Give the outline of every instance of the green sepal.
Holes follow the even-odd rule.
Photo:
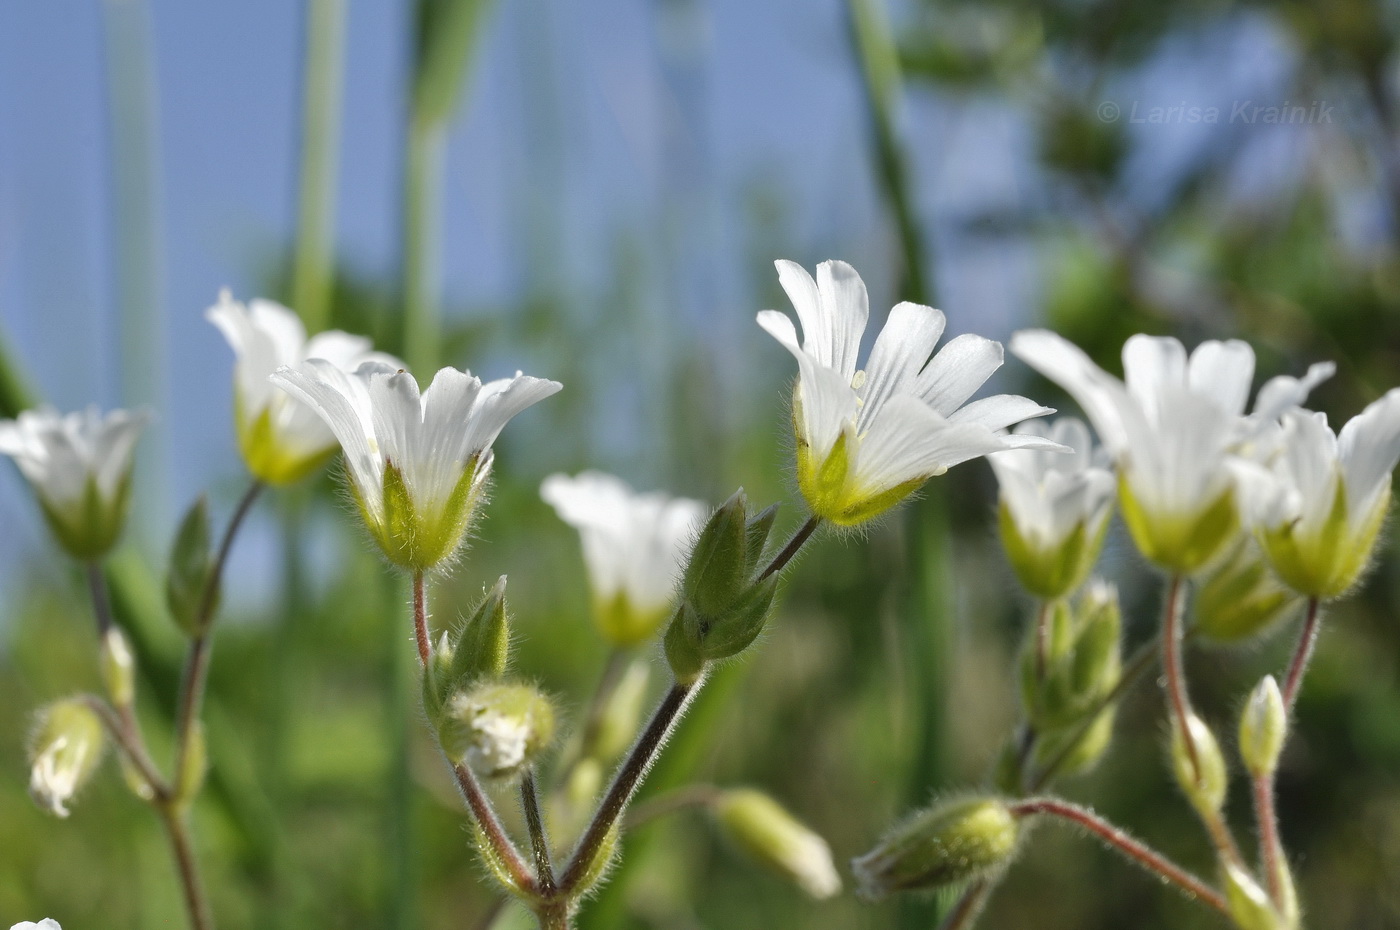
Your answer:
[[[454,555],[464,539],[476,506],[481,496],[483,481],[478,480],[479,457],[472,457],[448,499],[435,511],[425,511],[416,505],[399,468],[392,462],[386,463],[382,481],[383,513],[376,518],[357,495],[357,502],[373,536],[390,562],[409,571],[418,572],[429,571]]]
[[[1222,864],[1222,877],[1231,918],[1238,930],[1285,930],[1286,924],[1274,907],[1265,891],[1256,880],[1239,866],[1227,861]]]
[[[682,583],[683,596],[702,614],[718,614],[724,612],[743,589],[747,578],[747,499],[741,487],[713,513],[700,533],[687,564]]]
[[[1086,773],[1092,769],[1103,756],[1111,743],[1114,731],[1115,711],[1111,707],[1101,712],[1081,735],[1078,726],[1058,730],[1042,735],[1037,742],[1035,756],[1036,765],[1041,768],[1060,758],[1060,754],[1073,742],[1073,746],[1058,764],[1055,773],[1058,777],[1070,777]]]
[[[721,618],[700,618],[688,613],[687,618],[695,620],[695,632],[700,652],[707,660],[720,660],[734,656],[752,644],[765,626],[777,590],[778,578],[777,573],[752,585],[745,593]]]
[[[1239,516],[1232,488],[1222,492],[1208,507],[1192,517],[1164,516],[1151,513],[1137,501],[1126,476],[1119,475],[1119,499],[1123,518],[1137,547],[1145,558],[1174,575],[1190,575],[1207,564],[1239,530]]]
[[[754,574],[763,555],[780,506],[775,503],[748,520],[746,531],[746,575],[750,577]]]
[[[476,851],[486,871],[508,895],[528,903],[534,900],[534,896],[529,890],[517,884],[506,862],[501,858],[481,827],[473,819]]]
[[[698,647],[687,632],[686,623],[683,617],[684,605],[678,608],[669,625],[663,641],[663,646],[668,663],[677,682],[683,685],[691,685],[700,679],[704,670],[705,660]]]
[[[505,673],[509,658],[510,633],[506,596],[506,576],[501,576],[465,623],[452,646],[452,658],[444,687],[446,692],[468,687],[478,680],[500,678]]]
[[[1097,559],[1106,537],[1109,520],[1106,513],[1098,517],[1092,530],[1081,520],[1060,545],[1047,548],[1036,545],[1022,535],[1007,504],[1003,499],[998,508],[998,521],[1002,543],[1010,564],[1018,579],[1028,592],[1043,600],[1054,600],[1069,595],[1084,582]]]
[[[938,804],[916,813],[892,829],[873,850],[851,862],[858,883],[861,896],[875,901],[893,892],[937,889],[996,873],[1014,860],[1020,837],[1019,823],[1005,802],[998,798],[974,797]]]
[[[1377,502],[1353,532],[1344,482],[1338,479],[1331,509],[1320,531],[1306,538],[1298,533],[1296,524],[1289,524],[1274,530],[1263,530],[1260,535],[1261,543],[1280,579],[1291,588],[1304,596],[1329,599],[1338,597],[1350,589],[1366,568],[1390,503],[1389,487],[1382,492]]]
[[[210,525],[207,498],[200,496],[187,512],[181,523],[171,550],[166,582],[167,605],[176,624],[189,636],[199,636],[217,606],[219,590],[206,591],[215,582],[210,551]]]
[[[41,510],[51,530],[62,547],[74,558],[85,561],[93,561],[107,554],[119,538],[125,522],[129,504],[130,473],[123,475],[110,499],[103,495],[94,476],[90,475],[86,478],[81,499],[75,507],[55,507],[41,493],[37,495]]]
[[[241,392],[235,391],[235,413],[240,451],[250,473],[266,484],[284,486],[297,482],[320,468],[331,459],[338,450],[338,445],[333,445],[322,452],[308,456],[291,453],[281,441],[273,424],[271,406],[266,406],[250,421],[245,419]]]

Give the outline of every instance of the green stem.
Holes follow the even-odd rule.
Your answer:
[[[961,895],[939,925],[939,930],[966,930],[974,926],[989,898],[994,887],[993,879],[976,879]]]
[[[566,897],[576,892],[581,881],[594,867],[594,862],[628,803],[690,701],[703,685],[703,677],[690,686],[675,682],[654,711],[653,716],[622,764],[577,847],[559,883],[560,890]]]
[[[1190,898],[1199,900],[1228,917],[1232,916],[1228,903],[1220,893],[1203,881],[1112,824],[1085,808],[1054,798],[1032,798],[1011,805],[1012,814],[1018,817],[1042,815],[1053,816],[1074,824],[1093,834],[1111,848],[1164,881],[1174,884]]]
[[[531,845],[535,863],[536,878],[540,892],[547,897],[552,897],[556,890],[554,871],[543,821],[533,768],[527,767],[521,777],[520,784],[521,802],[531,841]]]
[[[159,803],[158,807],[169,838],[178,873],[180,878],[192,930],[214,930],[214,922],[202,884],[188,824],[184,811],[169,803]]]

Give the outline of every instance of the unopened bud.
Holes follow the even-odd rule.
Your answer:
[[[1286,924],[1274,907],[1265,891],[1251,875],[1235,863],[1227,861],[1223,863],[1223,878],[1230,914],[1236,926],[1242,930],[1285,930]]]
[[[209,591],[209,586],[217,584],[211,555],[210,540],[211,533],[207,499],[202,496],[190,508],[183,519],[172,546],[166,582],[167,605],[175,622],[190,636],[200,636],[218,597],[218,590]]]
[[[685,570],[682,586],[684,598],[699,612],[705,614],[719,614],[726,611],[746,585],[748,573],[747,499],[742,487],[712,514],[700,533]]]
[[[1056,776],[1067,777],[1084,774],[1092,769],[1102,758],[1111,743],[1114,729],[1115,713],[1113,707],[1102,711],[1082,733],[1077,726],[1054,731],[1046,734],[1037,741],[1035,759],[1037,766],[1044,767],[1054,762]]]
[[[39,712],[30,748],[31,773],[29,790],[32,798],[40,807],[59,817],[68,817],[68,804],[91,777],[100,763],[105,744],[103,725],[96,712],[82,699],[65,699],[50,705]]]
[[[1287,728],[1287,715],[1281,694],[1273,675],[1268,675],[1258,684],[1251,694],[1241,714],[1239,736],[1239,750],[1246,769],[1255,777],[1268,777],[1275,771],[1286,738]]]
[[[104,686],[113,704],[119,707],[129,707],[133,704],[135,695],[134,668],[134,658],[126,637],[116,626],[108,628],[102,639],[100,647],[100,668]]]
[[[505,672],[509,657],[509,623],[506,599],[506,576],[502,575],[453,637],[445,635],[443,642],[435,652],[433,665],[424,680],[424,702],[430,716],[437,718],[451,694],[471,687],[477,681],[499,679]]]
[[[1202,636],[1219,643],[1241,642],[1271,629],[1301,602],[1300,597],[1278,582],[1274,574],[1266,565],[1256,542],[1250,536],[1243,536],[1231,552],[1203,574],[1193,600],[1194,627]]]
[[[553,707],[547,698],[531,685],[484,682],[467,691],[457,693],[447,702],[439,729],[444,750],[454,762],[467,764],[489,778],[510,778],[518,774],[537,757],[553,738],[555,719]]]
[[[725,836],[746,853],[791,880],[811,896],[819,900],[835,896],[841,890],[841,881],[834,864],[830,848],[824,839],[799,821],[768,795],[752,789],[736,789],[724,792],[714,806],[716,819]]]
[[[1092,581],[1073,605],[1060,601],[1051,607],[1047,616],[1043,651],[1038,631],[1032,631],[1023,654],[1021,671],[1022,699],[1027,717],[1042,735],[1081,724],[1089,714],[1101,709],[1101,698],[1117,685],[1121,672],[1120,645],[1121,620],[1117,592],[1113,585]]]
[[[875,900],[897,891],[933,889],[988,875],[1008,865],[1016,854],[1019,832],[1016,819],[1001,798],[972,798],[938,804],[918,813],[893,829],[873,850],[851,861],[861,896]]]
[[[1223,806],[1228,786],[1228,771],[1218,743],[1208,725],[1192,712],[1185,718],[1185,726],[1173,725],[1171,750],[1174,772],[1181,788],[1193,805],[1204,814],[1213,815],[1219,812]]]

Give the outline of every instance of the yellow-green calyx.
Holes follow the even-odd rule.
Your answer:
[[[1109,523],[1106,514],[1093,521],[1080,521],[1064,539],[1047,544],[1022,533],[1008,504],[1003,500],[999,506],[999,527],[1004,550],[1018,579],[1028,592],[1043,600],[1054,600],[1072,593],[1084,582],[1096,561],[1103,544]]]
[[[855,526],[879,516],[902,501],[919,488],[930,475],[908,481],[891,488],[869,488],[860,486],[854,479],[851,468],[851,446],[858,441],[850,429],[842,432],[825,458],[818,462],[799,429],[796,462],[799,489],[813,514],[839,526]]]
[[[1228,786],[1228,771],[1217,740],[1205,722],[1193,713],[1187,716],[1184,725],[1174,724],[1172,728],[1171,754],[1174,773],[1183,792],[1195,808],[1207,817],[1214,817],[1223,807]]]
[[[271,407],[265,407],[254,416],[248,417],[240,392],[235,393],[235,414],[240,452],[250,473],[263,483],[280,486],[295,483],[322,467],[338,451],[335,445],[307,454],[306,449],[298,449],[288,443],[278,433],[272,421]]]
[[[81,499],[60,504],[49,501],[40,490],[38,499],[49,527],[65,550],[76,559],[88,561],[97,559],[108,553],[120,537],[128,513],[130,480],[129,473],[122,477],[111,495],[102,492],[95,477],[90,475],[86,478]]]
[[[1233,489],[1227,489],[1206,506],[1192,513],[1156,513],[1141,502],[1133,491],[1129,479],[1120,475],[1119,495],[1123,518],[1139,551],[1151,562],[1173,575],[1189,575],[1200,569],[1222,550],[1225,544],[1235,536],[1239,526],[1239,515]]]
[[[386,463],[383,471],[381,505],[378,513],[368,506],[362,493],[355,488],[355,497],[366,525],[388,559],[397,566],[413,572],[428,571],[452,557],[463,542],[475,509],[482,497],[486,476],[478,467],[480,457],[472,457],[447,500],[437,507],[421,507],[415,502],[399,468],[392,462]]]
[[[631,648],[648,641],[657,633],[670,614],[670,605],[664,605],[656,609],[644,610],[637,606],[624,590],[619,590],[609,597],[595,597],[593,613],[600,634],[611,644],[619,648]]]
[[[1258,535],[1262,548],[1280,579],[1300,595],[1331,600],[1345,593],[1357,580],[1367,566],[1390,503],[1390,495],[1388,485],[1368,512],[1354,516],[1350,513],[1344,482],[1337,481],[1332,508],[1322,525],[1309,532],[1303,532],[1297,522],[1260,530]]]
[[[72,698],[55,702],[39,712],[30,747],[31,776],[29,793],[37,805],[59,817],[68,817],[68,805],[97,769],[105,747],[105,733],[101,719],[83,699]]]

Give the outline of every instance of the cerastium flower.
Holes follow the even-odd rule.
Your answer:
[[[493,443],[510,418],[562,388],[558,382],[520,375],[483,384],[479,378],[453,368],[442,368],[422,394],[412,373],[378,362],[365,362],[351,373],[326,360],[312,358],[297,368],[281,367],[272,377],[273,382],[310,406],[324,420],[341,444],[352,492],[372,536],[392,563],[416,573],[431,569],[450,559],[461,545],[490,473]]]
[[[62,545],[75,558],[92,561],[107,553],[119,538],[127,515],[133,449],[149,417],[143,412],[114,410],[104,415],[94,406],[80,412],[61,414],[49,408],[21,412],[16,420],[0,420],[0,453],[9,455],[32,485],[51,530]]]
[[[802,266],[783,260],[777,263],[780,280],[793,304],[802,327],[802,343],[789,316],[769,309],[758,314],[758,323],[796,357],[800,375],[792,398],[799,488],[814,515],[840,525],[856,525],[879,515],[910,495],[927,479],[967,460],[1005,449],[1061,450],[1062,446],[1039,435],[1007,435],[1001,431],[1017,422],[1054,412],[1028,399],[1012,395],[996,395],[966,403],[1004,361],[1001,344],[974,334],[958,336],[933,355],[947,322],[941,310],[908,302],[894,306],[862,370],[857,360],[869,313],[866,286],[853,268],[844,262],[830,261],[818,265],[816,281]]]
[[[234,380],[235,423],[240,450],[250,472],[260,481],[276,485],[295,482],[323,464],[338,449],[337,437],[315,411],[277,388],[269,379],[281,366],[299,367],[309,358],[321,359],[343,370],[352,371],[365,361],[377,361],[396,368],[403,367],[393,357],[372,351],[370,339],[336,330],[318,333],[309,338],[300,317],[288,308],[269,300],[255,299],[244,305],[223,289],[216,304],[206,310],[206,318],[219,329],[235,353]]]
[[[593,599],[594,617],[601,633],[611,644],[621,647],[635,646],[653,637],[667,617],[686,558],[709,507],[696,499],[672,497],[661,492],[637,493],[619,478],[596,471],[586,471],[572,477],[560,474],[549,475],[540,488],[541,497],[552,506],[561,518],[579,531]]]

